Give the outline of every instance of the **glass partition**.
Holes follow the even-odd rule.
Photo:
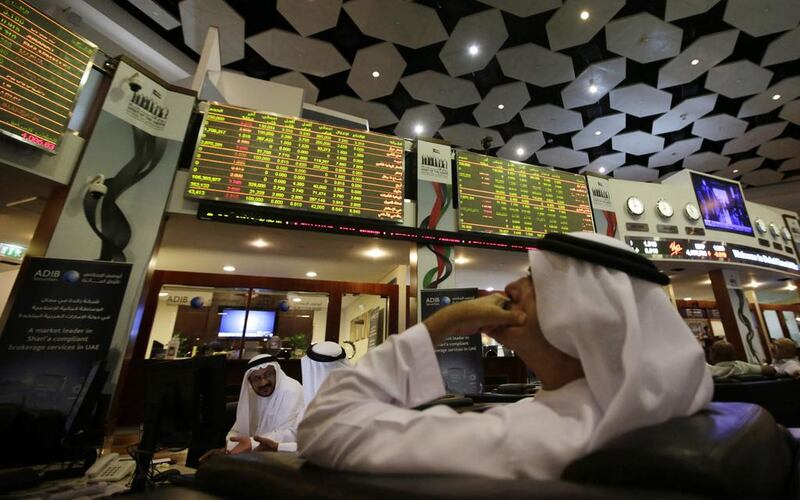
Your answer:
[[[763,313],[765,321],[769,335],[772,339],[777,339],[784,338],[784,336],[779,317],[778,316],[778,311],[772,310],[764,310]]]
[[[792,311],[782,311],[783,317],[791,338],[796,342],[800,344],[800,325],[797,324],[800,319],[796,313]]]
[[[339,337],[339,343],[343,345],[348,356],[354,362],[361,358],[364,354],[384,341],[387,334],[388,299],[382,296],[367,294],[345,294],[342,296]]]

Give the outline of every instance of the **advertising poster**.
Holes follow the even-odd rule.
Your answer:
[[[418,168],[417,173],[419,181],[426,181],[445,184],[449,185],[452,184],[452,165],[451,146],[427,142],[419,140],[417,143],[417,162]]]
[[[607,179],[600,178],[592,176],[587,176],[587,180],[591,203],[594,223],[596,232],[602,234],[612,237],[617,237],[618,224],[616,214],[613,207],[611,193]]]
[[[482,392],[484,381],[481,336],[477,334],[466,336],[455,336],[447,338],[436,350],[436,354],[447,393],[458,394],[474,394]],[[421,318],[424,320],[438,310],[450,304],[473,299],[478,297],[478,290],[474,288],[464,288],[460,289],[421,290]]]
[[[68,415],[94,364],[105,359],[115,328],[131,268],[130,264],[105,262],[41,258],[30,258],[20,272],[18,292],[0,338],[0,403],[18,405],[30,410],[56,410]]]

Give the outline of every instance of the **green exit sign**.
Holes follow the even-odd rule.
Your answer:
[[[13,245],[4,243],[0,243],[0,257],[10,259],[16,261],[21,261],[23,258],[27,249],[28,248],[16,245]]]

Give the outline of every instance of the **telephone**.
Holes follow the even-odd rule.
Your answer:
[[[121,458],[118,453],[109,453],[100,457],[86,472],[86,477],[88,482],[98,482],[102,481],[110,483],[119,481],[125,478],[134,472],[136,465],[134,460],[130,458]]]

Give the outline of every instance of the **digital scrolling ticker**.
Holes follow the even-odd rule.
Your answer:
[[[540,237],[548,232],[594,231],[587,185],[582,175],[542,168],[493,157],[459,151],[457,157],[459,204],[459,229],[465,231],[494,233],[525,237]]]
[[[54,152],[62,135],[66,129],[77,95],[83,84],[97,48],[94,44],[76,35],[26,3],[20,0],[0,0],[0,132],[11,136],[50,152]]]
[[[399,222],[403,220],[403,140],[389,136],[337,127],[313,121],[282,116],[224,105],[210,104],[202,127],[192,163],[191,174],[186,191],[186,197],[276,207],[335,215]]]

